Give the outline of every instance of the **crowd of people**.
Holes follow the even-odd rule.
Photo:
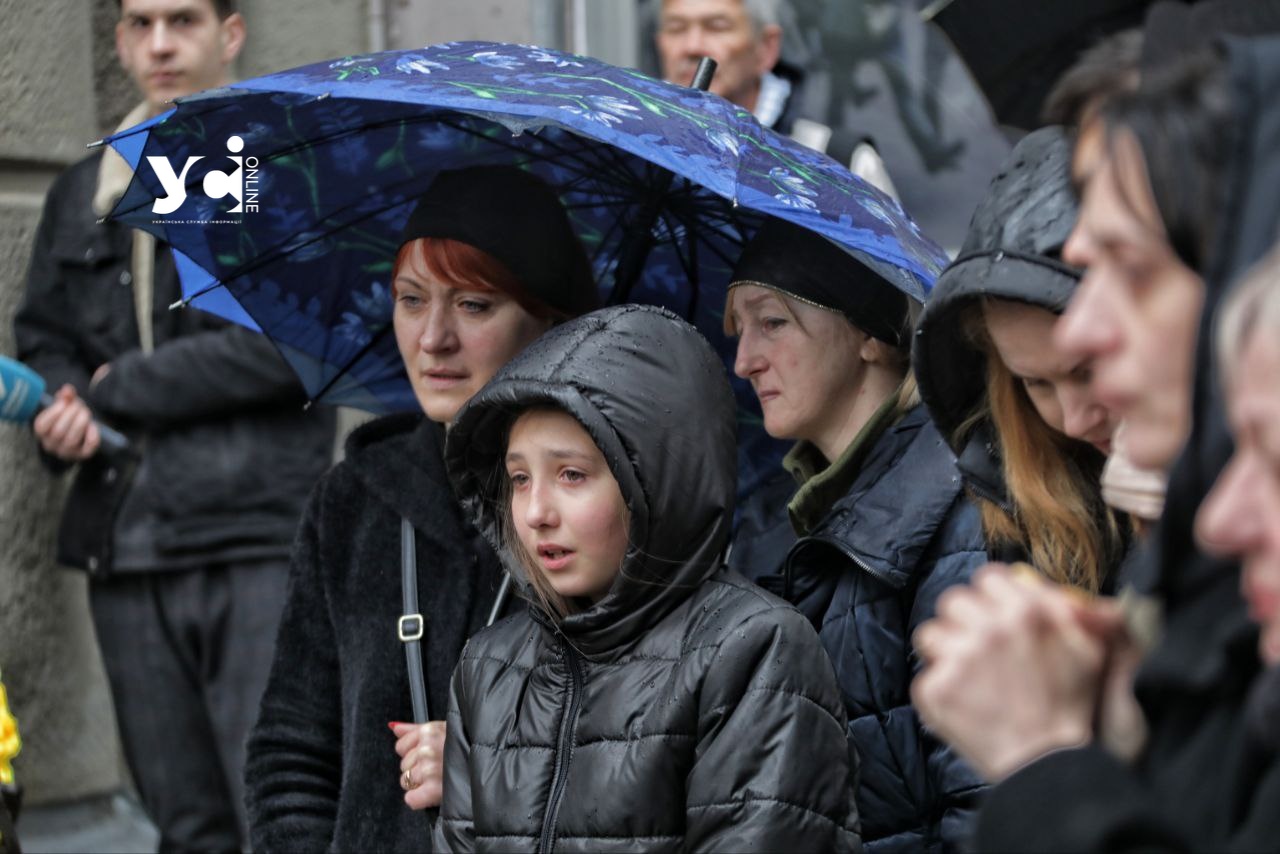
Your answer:
[[[1067,72],[1046,101],[1046,125],[1021,139],[976,210],[965,242],[922,304],[826,238],[781,219],[766,219],[736,258],[723,309],[737,375],[753,387],[768,435],[795,443],[778,473],[737,507],[736,407],[722,361],[698,331],[666,310],[632,304],[602,308],[587,256],[555,191],[529,172],[500,165],[441,171],[414,205],[392,262],[393,332],[420,410],[371,420],[348,436],[343,460],[326,471],[333,419],[299,407],[301,388],[264,338],[196,311],[166,313],[179,287],[166,246],[99,217],[128,183],[125,164],[98,153],[62,177],[50,193],[15,328],[20,356],[61,389],[33,429],[52,469],[79,466],[60,540],[60,559],[91,571],[91,604],[134,778],[166,850],[992,850],[1272,850],[1280,839],[1280,192],[1280,31],[1280,3],[1206,0],[1154,5],[1144,29],[1109,35]],[[123,0],[116,46],[146,97],[129,123],[157,113],[167,98],[224,82],[245,30],[230,0]],[[689,58],[728,45],[722,95],[766,108],[778,34],[768,3],[668,0],[656,39],[671,77],[692,74]],[[98,453],[97,416],[146,438],[136,469]],[[866,147],[849,156],[874,180],[884,167]]]

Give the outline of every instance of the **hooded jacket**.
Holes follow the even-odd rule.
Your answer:
[[[463,504],[491,543],[500,544],[498,476],[510,424],[517,412],[539,404],[558,407],[576,418],[600,448],[628,506],[631,546],[610,592],[586,610],[557,621],[535,606],[477,635],[466,647],[452,682],[443,804],[436,837],[439,848],[466,850],[853,850],[858,844],[843,712],[832,669],[812,629],[797,611],[721,566],[732,520],[736,478],[733,399],[716,354],[691,327],[660,308],[622,306],[596,312],[552,330],[506,367],[461,411],[449,436],[446,461]]]
[[[956,434],[987,400],[986,356],[967,338],[962,320],[965,310],[987,297],[1014,301],[1045,309],[1057,315],[1064,311],[1080,279],[1080,271],[1061,261],[1061,251],[1077,219],[1077,203],[1070,182],[1071,143],[1062,129],[1050,126],[1033,132],[1018,143],[975,212],[958,258],[941,273],[920,316],[913,348],[913,368],[923,400],[939,430],[955,453],[969,491],[1010,511],[997,438],[989,420],[981,421],[962,436]],[[1005,551],[1002,559],[1026,559],[1019,551]]]
[[[462,516],[443,468],[443,429],[418,413],[387,416],[362,425],[347,438],[345,459],[324,476],[313,491],[295,543],[287,600],[278,636],[272,671],[248,745],[246,792],[252,847],[259,851],[422,851],[429,846],[430,824],[425,813],[408,810],[397,782],[401,770],[387,722],[413,720],[406,663],[396,626],[401,611],[400,532],[402,516],[414,524],[420,610],[425,618],[423,659],[429,706],[440,719],[447,709],[449,680],[466,639],[483,625],[495,600],[502,569],[495,554]]]
[[[1136,675],[1135,692],[1147,718],[1149,734],[1145,749],[1131,766],[1096,746],[1055,752],[1027,766],[995,788],[979,820],[978,848],[991,851],[1274,850],[1280,835],[1280,748],[1274,728],[1252,726],[1275,707],[1275,674],[1260,676],[1256,629],[1239,594],[1239,565],[1200,553],[1193,537],[1194,514],[1231,453],[1220,387],[1211,360],[1214,311],[1228,285],[1273,246],[1280,224],[1280,109],[1273,94],[1280,88],[1280,38],[1232,39],[1226,43],[1234,120],[1230,128],[1232,151],[1210,265],[1206,272],[1206,297],[1197,350],[1193,432],[1171,475],[1168,497],[1150,555],[1150,586],[1164,605],[1164,634]]]

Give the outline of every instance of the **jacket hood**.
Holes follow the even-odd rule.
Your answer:
[[[1144,663],[1138,687],[1149,698],[1163,686],[1192,686],[1209,690],[1238,654],[1256,667],[1255,631],[1238,591],[1238,563],[1213,558],[1200,551],[1192,535],[1195,512],[1232,453],[1232,443],[1226,422],[1223,395],[1212,358],[1213,327],[1218,307],[1230,286],[1275,243],[1280,226],[1280,134],[1280,105],[1274,95],[1280,88],[1280,37],[1225,39],[1228,78],[1234,118],[1230,128],[1232,152],[1226,173],[1213,246],[1205,273],[1206,293],[1197,349],[1192,432],[1185,449],[1172,470],[1166,504],[1147,566],[1158,571],[1158,577],[1147,579],[1159,589],[1170,615],[1166,641]],[[1183,630],[1174,632],[1174,611]]]
[[[719,566],[731,532],[736,488],[735,408],[723,365],[707,341],[692,327],[665,309],[628,304],[597,311],[552,329],[501,370],[458,414],[446,440],[446,465],[464,509],[499,552],[512,575],[528,591],[515,557],[502,547],[498,473],[511,424],[519,413],[535,405],[552,405],[569,413],[585,428],[603,454],[630,510],[630,546],[610,593],[588,609],[565,618],[558,627],[585,656],[602,655],[630,645],[690,595]]]
[[[1016,146],[976,210],[959,256],[941,274],[919,319],[913,350],[913,368],[924,400],[937,427],[957,454],[963,456],[965,441],[956,442],[955,432],[986,396],[985,356],[966,339],[960,320],[964,308],[983,296],[1021,301],[1061,314],[1079,281],[1080,271],[1061,262],[1061,250],[1077,219],[1077,202],[1070,181],[1071,141],[1060,127],[1046,127],[1029,134]]]

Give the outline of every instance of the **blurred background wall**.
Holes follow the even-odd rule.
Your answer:
[[[1008,147],[945,41],[919,21],[917,0],[792,0],[784,5],[784,60],[804,71],[807,113],[875,138],[909,210],[931,235],[953,251],[958,246],[973,206]],[[81,798],[120,789],[124,782],[114,720],[87,610],[84,578],[51,562],[64,485],[40,468],[28,430],[0,423],[0,665],[26,744],[15,766],[31,805]],[[59,172],[85,154],[84,145],[113,130],[136,100],[131,85],[115,61],[112,31],[118,13],[115,0],[0,0],[0,233],[0,354],[13,355],[11,320],[23,290],[28,254],[46,189]],[[238,70],[244,78],[331,57],[469,38],[532,43],[571,50],[657,73],[651,35],[659,0],[240,0],[250,33]]]

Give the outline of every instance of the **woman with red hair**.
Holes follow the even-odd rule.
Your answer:
[[[252,844],[256,850],[402,850],[430,844],[429,813],[440,801],[442,747],[450,677],[468,637],[504,611],[501,562],[461,513],[443,466],[443,435],[457,412],[502,366],[557,321],[586,312],[597,302],[589,264],[554,191],[536,177],[515,167],[474,167],[439,174],[410,215],[392,271],[395,338],[421,411],[386,416],[359,427],[347,440],[345,456],[315,487],[295,544],[289,594],[281,625],[273,670],[249,744],[246,782]],[[431,723],[412,725],[411,682],[404,647],[421,631],[416,648]],[[418,619],[407,623],[402,572],[407,560],[416,587]]]

